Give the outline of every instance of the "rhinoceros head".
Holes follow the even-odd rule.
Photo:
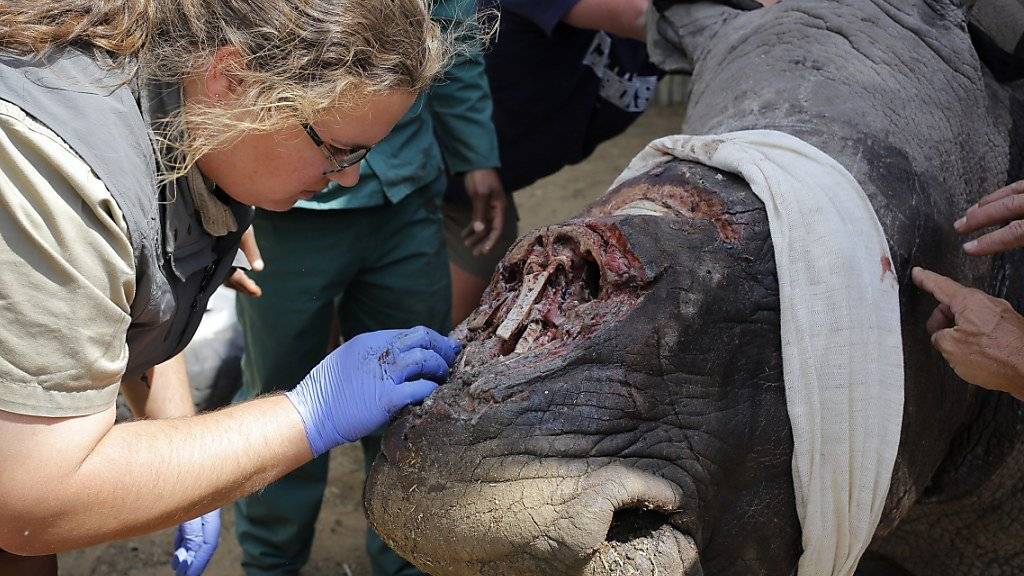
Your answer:
[[[779,340],[777,283],[763,208],[742,181],[702,166],[678,162],[624,182],[577,218],[521,238],[501,263],[480,307],[455,332],[466,344],[450,380],[422,406],[404,415],[390,430],[366,490],[371,520],[398,550],[432,574],[546,574],[555,568],[565,574],[699,574],[702,567],[725,575],[726,565],[791,566],[799,555],[799,530],[792,498],[789,457],[792,446],[786,417]]]

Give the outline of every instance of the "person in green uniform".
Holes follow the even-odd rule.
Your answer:
[[[456,42],[433,21],[423,0],[35,0],[0,4],[0,345],[0,574],[56,574],[55,553],[178,526],[176,540],[168,543],[171,567],[180,575],[200,575],[218,545],[220,507],[260,488],[342,443],[353,442],[381,427],[402,407],[423,400],[444,379],[460,345],[426,327],[361,333],[327,356],[286,393],[269,395],[212,413],[195,415],[181,350],[191,341],[212,291],[230,275],[240,239],[252,220],[252,206],[283,211],[331,183],[353,187],[365,151],[383,139],[443,68]],[[138,420],[115,424],[115,398],[123,391]],[[297,342],[278,337],[274,345],[286,352]],[[402,236],[400,225],[387,233]]]
[[[271,391],[290,389],[328,353],[334,325],[346,341],[365,332],[420,324],[444,333],[450,328],[450,290],[441,206],[446,183],[445,167],[469,189],[500,187],[496,138],[491,121],[491,101],[480,53],[461,54],[439,80],[415,102],[389,135],[369,152],[360,167],[359,184],[348,189],[333,184],[287,213],[257,211],[253,228],[265,268],[250,277],[263,293],[258,297],[242,295],[237,305],[244,336],[243,385],[235,400],[241,402]],[[243,552],[242,565],[246,575],[295,574],[307,563],[327,476],[327,453],[257,493],[236,502],[236,533]],[[370,529],[367,546],[375,576],[421,574],[395,554]],[[465,29],[476,15],[473,1],[441,0],[434,5],[433,16],[444,27]],[[379,435],[362,439],[367,469],[379,451]]]

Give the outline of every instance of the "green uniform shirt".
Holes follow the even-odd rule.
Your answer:
[[[310,209],[347,209],[379,206],[387,202],[396,203],[412,192],[426,186],[443,175],[445,164],[451,173],[458,174],[481,168],[499,167],[497,140],[491,120],[492,105],[482,57],[478,49],[459,56],[429,91],[422,93],[388,136],[375,146],[360,165],[360,179],[355,187],[345,188],[333,182],[313,199],[299,201],[295,207]],[[475,4],[472,0],[441,0],[436,3],[431,15],[445,26],[467,26],[474,16]]]

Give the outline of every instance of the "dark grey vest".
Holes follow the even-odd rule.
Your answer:
[[[185,177],[157,189],[155,145],[149,128],[153,119],[164,117],[179,105],[179,87],[152,85],[140,90],[121,70],[110,70],[98,64],[91,56],[72,48],[46,56],[45,61],[38,56],[19,56],[0,52],[0,98],[16,105],[58,134],[79,154],[105,184],[124,215],[134,254],[136,273],[136,293],[131,305],[131,322],[127,334],[129,357],[125,378],[133,378],[180,352],[193,336],[211,294],[230,273],[242,232],[251,224],[252,208],[227,199],[240,227],[238,231],[219,238],[205,233]]]

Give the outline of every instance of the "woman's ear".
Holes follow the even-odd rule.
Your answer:
[[[203,81],[203,85],[207,98],[219,104],[233,100],[236,96],[239,85],[239,81],[237,73],[243,66],[243,59],[239,50],[232,46],[225,46],[217,49],[208,66]]]

